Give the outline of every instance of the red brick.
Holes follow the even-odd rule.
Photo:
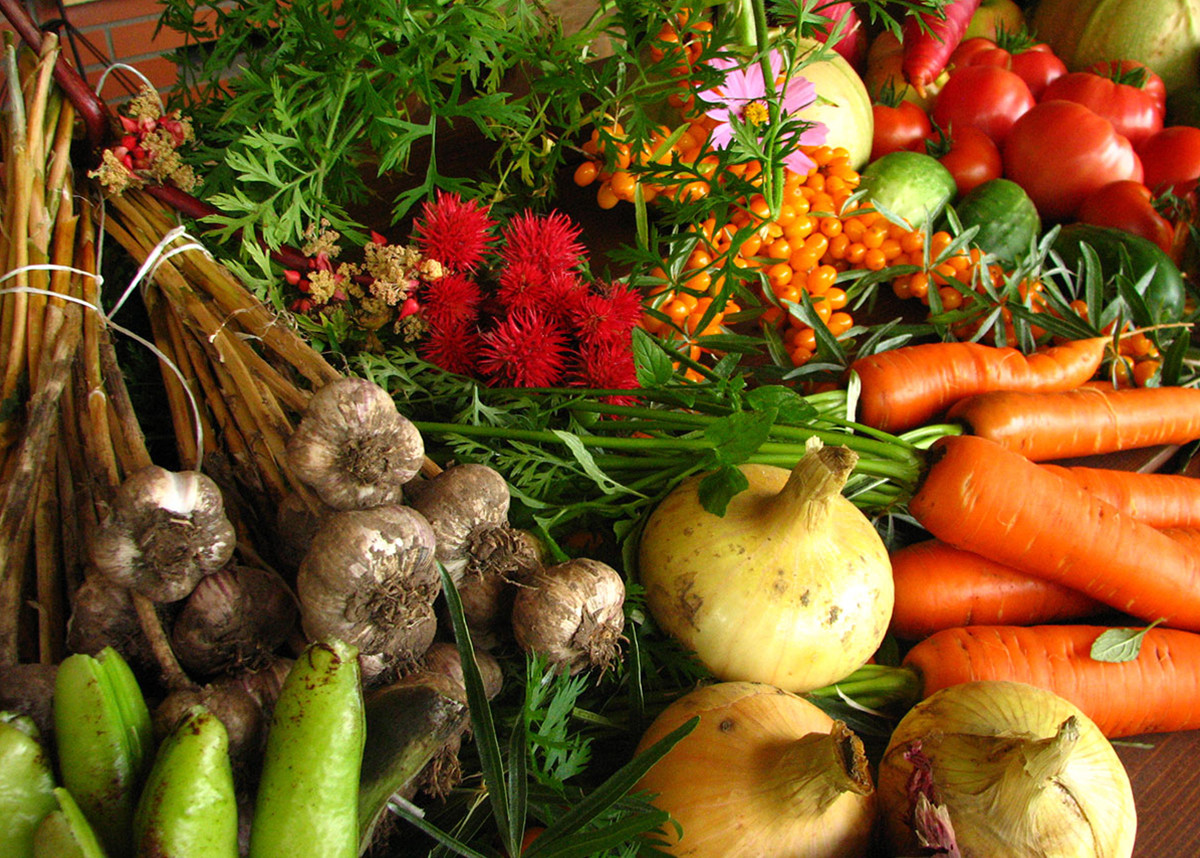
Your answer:
[[[174,49],[183,45],[186,40],[185,36],[177,31],[166,27],[159,29],[157,20],[117,24],[112,25],[109,30],[114,58],[124,58],[135,57]]]
[[[178,68],[175,62],[164,57],[155,56],[129,63],[143,75],[160,91],[168,89],[173,85],[178,76]],[[110,98],[107,91],[105,97]]]
[[[67,10],[67,18],[75,27],[86,29],[109,24],[118,21],[132,20],[142,18],[157,20],[162,12],[161,0],[97,0],[94,2],[73,6]]]

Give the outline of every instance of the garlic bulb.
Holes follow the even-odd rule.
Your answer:
[[[940,690],[914,706],[897,724],[879,765],[878,790],[892,855],[915,855],[919,845],[947,849],[964,858],[1124,858],[1131,856],[1136,832],[1136,812],[1128,775],[1109,741],[1076,706],[1048,690],[1018,682],[988,680],[957,684]]]
[[[530,576],[518,589],[511,613],[513,633],[517,643],[525,652],[544,655],[552,666],[575,674],[591,667],[607,668],[617,656],[624,625],[625,582],[616,571],[603,562],[586,558],[578,558],[544,568]]]
[[[302,419],[287,444],[287,460],[297,477],[314,490],[323,502],[337,510],[360,509],[401,502],[404,486],[419,472],[424,460],[424,443],[417,428],[398,411],[392,397],[379,385],[361,378],[345,377],[321,386],[311,397]]]
[[[667,854],[692,858],[728,858],[732,856],[777,856],[789,858],[860,858],[868,854],[877,813],[877,801],[862,743],[852,731],[804,698],[761,683],[729,682],[700,687],[669,705],[653,722],[636,749],[641,752],[693,717],[700,718],[696,728],[676,744],[633,788],[649,793],[654,806],[669,813],[682,830],[677,839],[672,823],[665,825]]]
[[[296,576],[303,631],[312,640],[337,639],[359,650],[364,679],[375,680],[420,658],[433,641],[436,625],[433,603],[440,592],[440,576],[434,559],[435,539],[427,522],[417,511],[397,504],[362,510],[347,510],[329,516],[318,530]]]
[[[764,682],[794,692],[808,691],[843,679],[873,656],[885,636],[895,598],[889,555],[873,524],[840,493],[858,458],[845,447],[826,447],[814,439],[793,471],[759,464],[740,467],[750,486],[732,498],[723,517],[704,510],[699,494],[700,476],[684,481],[650,514],[639,542],[639,575],[651,613],[661,627],[691,650],[718,679]]]
[[[115,584],[129,588],[156,602],[173,602],[186,597],[203,577],[221,568],[231,559],[236,545],[236,532],[226,515],[221,491],[212,479],[196,471],[173,472],[153,464],[132,474],[119,486],[110,511],[91,544],[91,559],[95,570]]]

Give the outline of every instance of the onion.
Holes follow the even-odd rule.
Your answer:
[[[543,655],[551,667],[576,673],[592,667],[607,668],[618,655],[619,643],[624,626],[624,581],[614,569],[599,560],[578,558],[544,568],[535,573],[517,590],[512,611],[512,627],[515,640],[524,651]]]
[[[1129,778],[1109,740],[1075,705],[1047,690],[1023,683],[991,680],[964,683],[944,688],[913,707],[896,726],[879,765],[879,798],[892,855],[913,855],[921,842],[962,858],[1126,858],[1132,854],[1136,830],[1136,812]]]
[[[694,716],[700,716],[698,726],[669,751],[633,788],[651,793],[653,805],[669,813],[683,830],[676,840],[673,826],[667,825],[668,854],[699,858],[758,855],[809,858],[836,856],[855,858],[868,854],[878,807],[862,743],[854,733],[805,698],[760,683],[724,682],[702,687],[673,702],[655,719],[638,744],[639,753]]]
[[[700,476],[682,482],[657,507],[647,521],[639,545],[639,575],[653,619],[694,654],[718,680],[762,682],[798,693],[840,681],[875,654],[888,628],[895,596],[888,552],[870,521],[840,493],[858,458],[845,447],[826,447],[814,438],[793,470],[761,465],[740,466],[750,486],[732,498],[723,517],[706,511],[700,502]]]

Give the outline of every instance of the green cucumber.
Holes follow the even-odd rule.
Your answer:
[[[1068,268],[1078,271],[1083,252],[1082,245],[1086,244],[1094,250],[1099,260],[1103,281],[1108,282],[1121,273],[1134,284],[1141,284],[1140,292],[1150,314],[1149,319],[1134,319],[1137,324],[1146,325],[1179,322],[1183,314],[1186,290],[1181,273],[1175,263],[1153,242],[1123,230],[1077,222],[1063,225],[1052,247]],[[1152,276],[1142,285],[1142,279],[1153,270]]]
[[[861,173],[860,187],[866,188],[866,200],[887,216],[905,220],[914,228],[923,229],[926,223],[936,221],[956,192],[957,186],[951,173],[934,157],[925,153],[903,150],[885,155],[868,164]]]
[[[953,207],[964,229],[975,226],[979,228],[974,240],[976,245],[1005,263],[1014,264],[1027,254],[1041,232],[1041,221],[1036,206],[1022,187],[1009,179],[997,178],[980,184],[965,194]]]

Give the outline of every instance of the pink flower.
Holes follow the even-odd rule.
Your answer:
[[[734,136],[733,121],[760,128],[771,119],[761,62],[714,58],[709,65],[726,73],[722,84],[700,93],[699,98],[710,105],[705,114],[720,123],[711,131],[709,141],[717,149],[728,147]],[[793,74],[784,79],[782,75],[783,57],[777,49],[770,54],[769,61],[778,92],[781,119],[813,104],[817,100],[815,86],[800,74]],[[828,130],[824,123],[817,122],[791,141],[793,148],[784,156],[784,165],[796,173],[805,175],[816,164],[798,147],[824,144]]]

